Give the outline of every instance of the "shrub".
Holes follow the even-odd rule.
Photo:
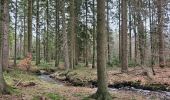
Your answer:
[[[26,57],[22,60],[19,62],[18,67],[21,69],[29,71],[31,66],[32,56],[31,52],[30,54],[29,52]]]

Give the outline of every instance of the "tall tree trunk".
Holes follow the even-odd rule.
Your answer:
[[[86,22],[85,30],[86,32],[85,39],[86,37],[85,42],[85,47],[86,56],[85,60],[86,58],[85,62],[86,60],[85,64],[86,62],[86,67],[88,67],[88,18],[87,20],[88,14],[88,0],[85,0],[85,6],[86,10],[86,14],[85,21],[86,19],[85,23]]]
[[[47,18],[46,19],[47,26],[47,30],[46,34],[47,32],[46,43],[46,58],[45,56],[46,62],[49,62],[49,17],[48,19],[49,13],[49,5],[48,0],[46,0],[46,14]]]
[[[119,4],[119,10],[118,8],[119,12],[119,62],[121,62],[121,47],[122,49],[121,44],[121,0],[118,0]]]
[[[132,12],[131,7],[131,1],[130,0],[128,1],[129,11],[129,59],[131,62],[132,58],[132,18],[131,15],[132,17],[131,10]]]
[[[154,36],[153,32],[154,34],[153,29],[153,19],[152,15],[153,17],[153,12],[151,8],[151,0],[149,0],[149,15],[150,29],[150,36],[151,50],[151,66],[153,74],[154,76],[155,74],[155,72],[153,67],[154,67],[155,64],[154,57],[155,59],[154,54],[154,41],[153,34]]]
[[[121,58],[122,56],[121,61],[121,71],[123,72],[127,72],[128,70],[128,64],[127,49],[127,1],[126,0],[122,0],[121,3],[121,7],[122,9],[121,10],[122,14],[121,12],[122,16],[120,17],[122,17],[121,32],[121,47],[122,45],[121,51],[121,56],[122,54]]]
[[[17,12],[18,7],[17,6],[18,0],[16,0],[15,5],[16,9],[15,14],[15,43],[14,56],[14,65],[16,68],[16,63],[17,55],[16,57],[17,53],[16,55],[17,49],[17,14],[18,10]]]
[[[58,44],[59,40],[59,37],[58,39],[59,33],[59,2],[60,1],[56,0],[56,13],[55,11],[56,15],[56,19],[55,30],[55,67],[58,67],[59,63],[58,59],[59,61],[59,42]]]
[[[100,100],[111,100],[111,97],[107,89],[106,72],[106,50],[107,44],[106,46],[107,40],[105,29],[106,28],[104,23],[105,23],[105,0],[97,0],[97,73],[98,83],[98,87],[97,91],[95,95],[93,95],[95,99]]]
[[[40,64],[40,32],[39,19],[39,0],[37,0],[37,8],[36,21],[36,65]]]
[[[159,43],[159,65],[162,69],[165,65],[164,50],[164,41],[163,26],[163,22],[164,18],[163,11],[163,1],[161,0],[157,0],[157,9],[158,23],[158,29]]]
[[[26,11],[27,1],[25,0],[24,3],[24,11],[23,9],[24,17],[24,56],[25,58],[28,52],[28,32],[26,32]]]
[[[110,49],[110,38],[109,25],[109,15],[110,17],[109,12],[109,0],[107,0],[107,62],[110,66],[111,62],[111,58]]]
[[[8,43],[8,33],[9,25],[8,27],[9,23],[9,4],[8,0],[4,0],[2,1],[1,2],[2,7],[3,11],[2,13],[1,11],[2,19],[0,19],[2,26],[2,30],[3,34],[1,34],[2,38],[1,39],[1,43],[0,58],[0,94],[2,93],[6,93],[7,91],[7,86],[3,76],[3,69],[8,67],[8,59],[9,53],[8,55],[9,50]]]
[[[32,0],[28,0],[28,52],[31,53],[32,51]]]
[[[142,1],[138,0],[140,1],[137,1],[137,14],[138,24],[137,28],[138,26],[139,40],[139,44],[140,58],[140,64],[143,65],[144,65],[144,59],[145,61],[144,55],[144,51],[145,47],[144,49],[145,43],[145,37],[144,28],[144,24],[142,19],[141,10],[142,6],[141,8],[142,4]]]
[[[2,25],[3,29],[2,44],[2,65],[4,69],[8,68],[9,61],[8,63],[9,57],[9,50],[8,39],[9,25],[9,9],[8,2],[9,4],[8,0],[4,0],[6,1],[3,1],[3,19],[2,23],[3,27]]]
[[[138,48],[137,41],[138,43],[137,38],[137,33],[136,29],[137,23],[136,13],[134,11],[133,16],[133,20],[134,18],[133,23],[133,29],[135,41],[134,54],[135,65],[136,63],[137,65],[137,58],[138,52]]]
[[[93,0],[93,53],[92,64],[92,68],[95,68],[95,57],[96,43],[96,26],[95,13],[95,0]]]
[[[71,59],[70,63],[72,70],[74,68],[75,64],[75,45],[76,41],[75,40],[76,36],[75,29],[75,8],[74,10],[75,5],[75,1],[73,0],[71,0],[70,3],[70,27],[71,33],[70,31],[71,37]]]
[[[63,39],[63,46],[64,60],[66,70],[69,70],[70,65],[69,58],[68,44],[68,39],[66,29],[66,25],[65,12],[66,11],[65,6],[65,0],[62,0],[62,9],[63,7],[62,12],[62,25]]]

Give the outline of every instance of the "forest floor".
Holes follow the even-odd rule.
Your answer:
[[[88,97],[92,94],[96,92],[96,84],[97,76],[96,69],[86,68],[83,67],[77,68],[68,72],[66,72],[63,70],[56,70],[55,74],[54,71],[52,74],[48,73],[49,69],[44,68],[40,66],[35,68],[35,66],[34,66],[33,70],[34,69],[38,70],[46,74],[50,74],[48,76],[55,80],[56,80],[56,82],[52,82],[47,80],[44,80],[37,75],[34,73],[23,71],[17,69],[9,71],[4,73],[5,79],[7,83],[12,89],[12,94],[10,95],[6,95],[0,96],[0,100],[92,100],[86,97]],[[154,76],[151,74],[150,69],[147,73],[146,71],[139,67],[135,67],[137,68],[130,68],[129,73],[120,73],[120,69],[118,68],[108,68],[107,79],[108,77],[108,84],[109,84],[111,88],[113,84],[127,82],[131,82],[143,84],[150,84],[154,86],[155,87],[160,87],[156,89],[164,88],[163,89],[164,91],[165,87],[168,91],[169,90],[170,82],[170,68],[166,68],[162,69],[158,68],[155,68],[156,75]],[[160,94],[150,92],[148,93],[144,93],[140,91],[132,91],[128,89],[121,89],[109,88],[110,94],[112,95],[113,99],[114,100],[162,100],[162,98],[160,98]],[[154,85],[152,84],[156,84],[156,86]],[[159,85],[157,84],[161,84],[161,86]],[[163,100],[167,100],[169,99],[165,99]]]
[[[168,67],[163,68],[155,67],[154,70],[156,74],[157,75],[153,75],[151,68],[143,67],[135,67],[133,68],[129,68],[129,71],[126,73],[121,73],[120,68],[107,68],[107,74],[108,84],[110,85],[122,83],[129,82],[135,83],[141,85],[158,85],[154,88],[160,87],[158,86],[161,85],[163,89],[163,85],[166,89],[166,90],[170,91],[170,68]],[[83,86],[98,85],[96,84],[97,80],[97,73],[96,69],[93,69],[85,67],[81,67],[67,72],[63,70],[59,70],[54,73],[50,75],[51,77],[57,80],[65,80],[71,82],[73,85],[78,86]]]
[[[92,100],[86,97],[88,97],[89,96],[94,93],[95,93],[96,89],[97,88],[80,87],[70,86],[53,83],[45,81],[42,80],[35,75],[30,73],[25,72],[23,71],[15,70],[4,74],[5,75],[5,79],[7,83],[12,89],[12,94],[10,95],[6,95],[0,96],[0,100]],[[130,91],[125,91],[121,90],[119,91],[110,91],[114,99],[115,100],[146,100],[146,97],[141,95],[137,93],[134,93]],[[152,98],[157,98],[153,96]],[[160,99],[155,99],[158,100]]]

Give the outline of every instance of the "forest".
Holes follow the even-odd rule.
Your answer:
[[[170,100],[170,0],[0,0],[0,100]]]

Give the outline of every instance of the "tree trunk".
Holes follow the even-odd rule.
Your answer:
[[[92,68],[95,68],[95,57],[96,43],[96,26],[95,13],[95,0],[93,0],[93,53],[92,64]]]
[[[32,51],[32,0],[28,0],[28,52],[31,53]]]
[[[37,0],[37,8],[36,21],[36,65],[40,64],[40,32],[39,29],[40,31],[39,20],[39,0]]]
[[[2,41],[2,65],[4,69],[8,68],[8,67],[9,61],[8,63],[9,57],[9,52],[8,37],[9,23],[9,16],[8,18],[9,14],[8,0],[4,0],[3,3],[3,19],[2,23],[3,27],[2,25],[3,30]]]
[[[155,52],[154,47],[154,37],[153,39],[154,34],[152,33],[154,33],[153,28],[153,16],[152,18],[153,14],[153,11],[151,9],[151,0],[149,0],[149,14],[150,28],[150,36],[151,50],[151,66],[153,74],[154,76],[155,74],[155,72],[153,67],[154,67],[155,64],[154,57],[155,59],[154,54],[154,50]]]
[[[110,47],[110,38],[109,25],[109,15],[110,17],[109,12],[109,0],[107,0],[107,62],[109,66],[111,64],[111,60]]]
[[[17,56],[16,51],[17,53],[17,15],[18,9],[17,11],[18,7],[17,6],[18,0],[16,0],[15,4],[16,2],[15,7],[16,7],[15,16],[15,43],[14,56],[14,67],[16,67],[16,62]]]
[[[28,32],[26,32],[26,10],[27,2],[25,0],[24,5],[24,12],[23,10],[24,14],[24,56],[25,58],[28,52]]]
[[[63,46],[64,60],[66,70],[69,70],[70,65],[69,58],[68,44],[68,39],[66,31],[66,25],[65,12],[66,11],[65,8],[65,0],[63,0],[62,3],[62,25],[63,39]]]
[[[159,43],[159,65],[162,69],[165,65],[164,50],[164,41],[163,26],[163,19],[164,21],[163,12],[163,1],[161,0],[157,0],[157,5],[158,11],[157,9],[158,23],[158,29]]]
[[[87,1],[89,0],[85,0],[86,12],[86,17],[85,18],[86,22],[85,20],[86,24],[85,29],[86,32],[85,39],[86,37],[85,42],[85,46],[86,58],[85,57],[86,61],[85,59],[86,63],[85,61],[86,65],[87,68],[88,66],[88,21],[87,16],[88,18],[87,14],[88,16],[88,2]]]
[[[46,19],[47,26],[47,30],[46,34],[47,32],[46,43],[46,58],[45,56],[46,62],[49,62],[49,17],[48,19],[49,13],[49,5],[48,0],[46,0],[46,14],[47,18]]]
[[[126,0],[122,0],[121,2],[121,6],[122,10],[121,9],[122,14],[121,12],[122,16],[120,17],[122,17],[121,32],[121,36],[122,34],[121,39],[121,47],[122,45],[121,52],[121,56],[122,54],[121,58],[122,56],[121,61],[121,71],[123,72],[127,72],[128,70],[128,64],[127,49],[127,1]]]
[[[76,40],[75,42],[76,37],[75,28],[75,11],[74,6],[75,8],[75,3],[74,5],[75,1],[73,0],[71,0],[70,3],[70,27],[71,33],[70,31],[71,37],[71,58],[70,65],[72,69],[74,68],[75,64],[75,46]]]
[[[98,88],[96,94],[93,95],[95,99],[100,100],[111,100],[111,97],[107,89],[106,72],[106,50],[107,44],[106,46],[107,40],[107,38],[105,32],[106,34],[105,29],[105,23],[104,25],[105,21],[105,0],[97,0],[97,70],[98,84]]]
[[[9,26],[8,28],[9,20],[8,18],[9,14],[8,16],[9,11],[8,8],[9,10],[8,0],[4,0],[2,1],[1,2],[1,3],[3,11],[1,10],[3,12],[0,12],[1,13],[0,17],[2,14],[2,19],[0,19],[1,23],[0,24],[2,24],[2,30],[3,34],[1,34],[2,38],[1,39],[1,43],[0,58],[0,94],[9,92],[7,90],[7,86],[3,76],[3,69],[8,67],[8,55],[9,57],[8,51],[9,47],[8,46],[8,32]]]
[[[59,33],[59,2],[60,1],[56,0],[56,13],[55,11],[56,15],[56,22],[55,29],[56,27],[55,32],[55,67],[58,67],[59,63],[59,60],[58,62],[59,58],[59,42],[58,44],[59,40],[59,37],[58,39]]]
[[[132,12],[131,7],[131,1],[130,0],[128,1],[129,11],[129,59],[131,62],[132,58],[132,18],[131,15],[132,17],[131,10]]]
[[[122,49],[121,44],[121,0],[117,0],[119,1],[119,62],[121,62],[121,47]]]
[[[137,12],[138,26],[137,25],[138,29],[139,39],[139,44],[140,58],[140,64],[143,65],[144,65],[144,59],[145,61],[144,55],[144,51],[145,47],[144,49],[145,43],[145,37],[144,28],[144,24],[142,19],[141,10],[142,6],[141,8],[142,4],[140,3],[143,2],[139,0],[138,2],[137,0]]]

